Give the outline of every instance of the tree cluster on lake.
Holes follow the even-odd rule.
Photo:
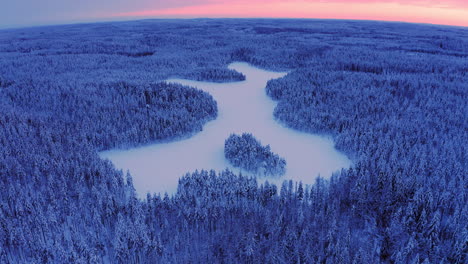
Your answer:
[[[191,79],[199,81],[220,82],[221,83],[231,81],[243,81],[247,78],[243,74],[231,69],[223,68],[219,69],[215,68],[216,69],[203,69],[187,76],[190,80]]]
[[[224,153],[225,157],[234,167],[238,167],[259,175],[267,175],[280,176],[284,174],[286,170],[286,163],[285,159],[272,152],[269,145],[263,147],[261,144],[251,133],[244,133],[240,136],[232,133],[225,142],[224,149]]]
[[[41,27],[0,31],[0,263],[468,263],[468,168],[467,163],[468,117],[468,32],[467,28],[363,21],[218,19],[154,20]],[[131,176],[116,170],[112,164],[99,158],[98,151],[177,139],[200,131],[205,123],[218,115],[216,103],[210,95],[199,90],[161,81],[174,77],[223,82],[244,79],[242,74],[225,69],[231,61],[244,61],[270,70],[289,70],[288,76],[268,82],[266,93],[279,102],[273,116],[283,124],[301,131],[333,135],[337,147],[353,159],[354,166],[309,185],[286,180],[281,187],[229,172],[191,172],[180,179],[175,195],[148,194],[146,199],[137,199]]]

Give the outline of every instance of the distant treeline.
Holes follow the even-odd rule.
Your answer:
[[[361,21],[199,19],[195,20],[151,20],[131,22],[84,24],[0,31],[0,263],[467,263],[468,227],[468,169],[467,165],[468,117],[468,30],[464,28]],[[273,114],[279,122],[301,131],[330,134],[335,138],[336,146],[353,159],[353,167],[307,185],[289,181],[280,187],[228,172],[192,172],[181,178],[175,196],[149,194],[145,200],[136,198],[131,176],[116,170],[110,162],[101,160],[97,151],[118,147],[128,147],[186,137],[201,130],[204,123],[218,115],[216,103],[210,95],[196,89],[162,82],[173,77],[222,82],[244,79],[243,75],[225,68],[231,61],[244,61],[262,68],[291,71],[286,77],[268,82],[266,93],[279,102]]]

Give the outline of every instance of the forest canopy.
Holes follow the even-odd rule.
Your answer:
[[[344,20],[210,19],[167,20],[163,19],[0,30],[0,263],[467,263],[468,227],[468,171],[467,163],[468,122],[468,29],[460,27]],[[337,148],[353,159],[353,167],[337,172],[328,179],[319,178],[312,186],[287,180],[279,187],[230,172],[198,171],[182,175],[175,195],[148,194],[145,200],[136,198],[131,175],[118,170],[108,161],[100,159],[98,151],[119,147],[128,147],[189,137],[202,129],[204,124],[217,116],[217,104],[210,95],[197,89],[162,82],[171,77],[222,82],[244,79],[242,74],[225,69],[232,61],[242,61],[265,69],[291,72],[283,78],[269,81],[265,92],[278,103],[273,115],[283,125],[309,133],[327,134],[333,137]]]
[[[225,142],[224,151],[225,158],[235,167],[241,168],[258,175],[282,176],[286,170],[286,163],[285,159],[272,152],[269,145],[263,146],[261,144],[251,133],[244,133],[240,136],[232,133]]]

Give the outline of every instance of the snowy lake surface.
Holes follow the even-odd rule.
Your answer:
[[[242,73],[247,77],[245,81],[226,83],[215,83],[176,79],[170,79],[166,81],[195,87],[211,94],[217,102],[218,108],[218,118],[205,124],[202,131],[189,138],[171,142],[154,144],[127,150],[112,150],[99,153],[102,158],[111,160],[115,166],[125,172],[129,170],[133,178],[134,186],[140,197],[145,197],[146,193],[175,193],[179,178],[187,173],[203,169],[221,171],[228,168],[235,172],[241,172],[248,175],[245,171],[232,167],[224,157],[224,143],[231,133],[240,134],[246,132],[251,133],[264,145],[269,144],[273,152],[286,159],[286,173],[283,177],[269,178],[263,178],[273,183],[280,184],[284,180],[290,180],[301,181],[305,184],[312,184],[317,176],[328,177],[334,172],[351,165],[350,160],[343,154],[337,151],[331,138],[300,132],[286,127],[276,121],[273,116],[273,111],[276,104],[266,93],[265,87],[268,80],[284,77],[285,73],[266,71],[251,66],[245,63],[236,63],[229,64],[229,68]]]

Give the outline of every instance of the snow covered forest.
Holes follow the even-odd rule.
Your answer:
[[[251,133],[244,133],[241,135],[231,134],[225,142],[224,153],[227,160],[232,163],[234,167],[239,167],[249,172],[253,172],[258,175],[270,175],[275,176],[284,175],[286,168],[286,163],[285,159],[272,152],[269,145],[263,146]]]
[[[40,27],[0,31],[0,263],[468,263],[468,151],[468,29],[460,27],[360,21],[221,19],[198,19],[194,20],[153,20]],[[291,72],[283,78],[269,81],[265,92],[279,102],[273,115],[286,126],[306,132],[332,135],[339,149],[353,160],[353,166],[326,179],[320,178],[312,186],[286,180],[281,187],[230,172],[198,171],[181,175],[176,195],[150,194],[144,199],[137,199],[131,176],[116,170],[112,164],[99,158],[98,151],[139,145],[188,137],[201,130],[204,124],[217,117],[217,104],[209,94],[193,88],[160,82],[171,77],[222,82],[246,79],[241,73],[225,68],[232,61],[244,61],[261,68]]]

